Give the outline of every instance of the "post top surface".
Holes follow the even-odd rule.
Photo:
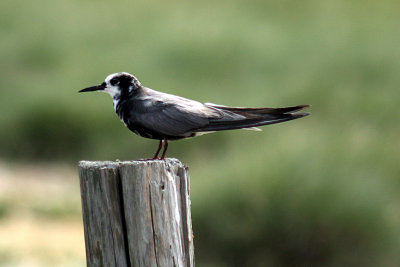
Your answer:
[[[105,167],[110,168],[117,167],[123,165],[141,165],[158,164],[174,166],[175,165],[184,167],[184,166],[181,161],[175,158],[167,158],[163,160],[142,160],[120,161],[119,160],[113,161],[88,161],[84,160],[80,161],[78,166],[81,168],[100,167]]]

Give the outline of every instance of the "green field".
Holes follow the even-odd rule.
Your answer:
[[[240,131],[215,133],[194,139],[170,143],[168,156],[178,158],[190,167],[196,266],[400,266],[400,111],[399,107],[400,67],[400,2],[392,0],[373,1],[315,0],[293,1],[282,0],[260,1],[209,1],[195,2],[173,1],[53,1],[29,2],[2,0],[0,7],[0,162],[15,169],[36,166],[43,167],[64,164],[72,174],[78,160],[127,160],[153,156],[158,142],[137,137],[124,127],[115,114],[110,97],[103,94],[77,94],[78,90],[101,82],[110,73],[125,71],[135,74],[144,86],[198,100],[232,106],[270,107],[303,104],[312,104],[312,116],[287,123],[264,127],[262,132]],[[38,201],[31,205],[22,205],[25,195],[0,194],[0,233],[8,220],[18,218],[19,223],[29,222],[32,217],[49,222],[80,221],[80,206],[77,180],[69,179],[74,189],[69,198],[57,199],[57,194],[47,203]],[[0,266],[23,266],[26,254],[10,250],[0,242]],[[78,256],[60,258],[44,253],[37,266],[83,262]],[[21,172],[14,171],[16,181]]]

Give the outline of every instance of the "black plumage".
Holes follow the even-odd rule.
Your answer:
[[[157,158],[162,146],[163,140],[165,144],[161,159],[165,157],[166,150],[168,145],[167,140],[176,140],[195,136],[209,132],[224,130],[241,129],[248,128],[258,130],[255,127],[287,121],[307,116],[310,113],[294,113],[310,106],[304,105],[280,108],[239,108],[229,107],[207,103],[203,104],[199,102],[177,96],[156,91],[143,86],[134,76],[128,73],[123,72],[109,75],[102,84],[84,89],[78,92],[99,91],[103,91],[108,93],[112,96],[116,113],[123,123],[133,132],[143,137],[160,140],[160,143],[156,154],[153,158]]]

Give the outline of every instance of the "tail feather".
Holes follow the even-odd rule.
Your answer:
[[[230,107],[219,105],[208,103],[206,103],[207,106],[221,110],[225,110],[240,114],[240,113],[263,114],[284,114],[296,112],[306,108],[310,108],[310,105],[302,105],[286,107],[276,108],[248,108],[234,107]]]
[[[279,123],[296,119],[309,115],[309,113],[292,113],[309,107],[309,105],[303,105],[280,108],[235,108],[208,104],[208,106],[212,107],[220,111],[225,115],[221,118],[216,118],[210,119],[210,123],[206,126],[195,130],[198,132],[209,131],[215,131],[237,129],[249,128],[272,124]],[[241,116],[232,116],[232,113]]]

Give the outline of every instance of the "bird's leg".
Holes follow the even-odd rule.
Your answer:
[[[164,139],[164,149],[162,155],[160,159],[162,159],[163,160],[165,156],[168,146],[168,144],[167,139]]]
[[[162,147],[162,139],[160,139],[159,145],[157,150],[156,153],[152,159],[155,160],[153,159],[158,159],[158,155]]]

